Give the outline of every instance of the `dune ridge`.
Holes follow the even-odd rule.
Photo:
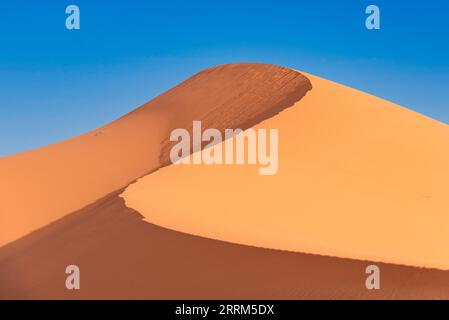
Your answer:
[[[198,114],[196,120],[201,120],[203,130],[210,128],[218,129],[223,134],[226,128],[238,128],[245,130],[264,120],[272,117],[301,99],[312,88],[309,80],[299,72],[291,69],[272,66],[266,66],[269,77],[248,65],[235,65],[226,65],[211,69],[206,69],[181,87],[194,103],[205,98],[203,92],[207,92],[207,105],[214,106],[202,114]],[[168,135],[161,143],[160,164],[165,165],[170,164],[170,150],[176,142],[170,141]],[[179,127],[187,129],[192,137],[192,120]],[[201,97],[194,94],[201,87]],[[230,69],[225,71],[226,77],[223,77],[223,69]],[[229,81],[231,75],[233,80]]]

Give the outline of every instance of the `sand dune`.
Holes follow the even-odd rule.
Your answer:
[[[248,126],[291,105],[302,97],[310,87],[308,80],[298,72],[285,68],[269,65],[241,63],[221,66],[202,71],[170,90],[116,121],[99,129],[73,139],[28,152],[0,159],[0,193],[2,197],[0,204],[0,246],[16,239],[90,203],[144,175],[160,166],[161,143],[165,140],[173,129],[187,125],[196,119],[209,119],[208,114],[220,114],[221,121],[235,121],[235,125]],[[232,117],[233,113],[224,112],[241,110],[243,105],[247,108],[243,118]]]
[[[243,63],[214,67],[201,72],[111,124],[73,139],[28,152],[0,159],[0,195],[0,298],[114,299],[118,298],[195,299],[326,299],[341,298],[366,299],[449,298],[449,272],[426,268],[401,266],[396,263],[447,269],[448,219],[448,127],[404,108],[344,86],[290,69],[267,65]],[[190,129],[193,120],[202,120],[205,128],[279,128],[279,172],[273,176],[259,176],[255,166],[168,166],[168,154],[172,144],[167,138],[174,128]],[[382,290],[365,290],[365,267],[374,262],[382,269]],[[76,263],[81,269],[81,291],[65,290],[65,266]]]
[[[307,74],[313,88],[303,99],[290,108],[256,126],[256,128],[277,128],[279,132],[279,172],[273,176],[259,176],[253,165],[187,165],[169,166],[141,179],[126,189],[123,195],[127,205],[143,214],[148,221],[171,229],[205,237],[261,247],[418,266],[449,269],[449,257],[446,253],[449,246],[449,126],[389,102],[347,87]]]

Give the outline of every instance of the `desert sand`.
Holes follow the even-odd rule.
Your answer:
[[[303,96],[310,87],[309,81],[299,73],[290,69],[269,65],[248,64],[242,63],[221,66],[207,69],[199,73],[123,117],[99,129],[67,141],[8,157],[0,158],[0,193],[2,197],[0,204],[0,246],[23,236],[95,201],[109,193],[125,186],[134,180],[160,167],[161,146],[168,145],[165,141],[173,129],[185,126],[196,119],[213,120],[218,114],[220,119],[226,126],[230,121],[245,128],[292,105]],[[237,115],[242,106],[246,106],[244,114]]]
[[[330,299],[341,298],[366,299],[449,298],[449,272],[428,268],[402,266],[395,263],[445,268],[444,208],[448,173],[442,164],[447,163],[447,126],[406,109],[347,87],[289,69],[268,65],[243,63],[220,66],[203,71],[116,121],[90,133],[43,148],[0,159],[0,193],[0,299],[80,299],[165,299],[259,299]],[[279,126],[280,130],[280,161],[278,175],[261,177],[255,168],[213,166],[177,167],[168,164],[167,153],[171,145],[167,140],[171,130],[189,125],[199,119],[214,128]],[[382,269],[382,290],[365,290],[365,266],[374,263]],[[65,266],[75,264],[81,268],[81,291],[68,291],[65,287]],[[394,233],[396,237],[389,249],[387,245]],[[309,224],[309,228],[297,223],[300,219]],[[442,242],[425,253],[438,239]],[[223,193],[219,200],[212,190]],[[369,233],[379,242],[369,241]],[[404,252],[396,256],[398,248],[404,248]],[[406,245],[402,238],[415,241]]]
[[[123,200],[119,195],[124,190],[119,190],[72,214],[0,249],[0,299],[256,299],[449,299],[449,272],[374,262],[381,270],[381,290],[369,290],[365,288],[365,268],[373,262],[265,249],[208,239],[166,229],[144,221],[140,214],[126,207]],[[65,267],[70,264],[77,264],[81,271],[80,290],[65,290]]]
[[[132,184],[123,194],[126,204],[144,215],[146,220],[171,229],[215,239],[267,248],[433,268],[449,269],[449,213],[449,126],[389,102],[342,85],[307,74],[313,88],[305,97],[290,108],[256,126],[256,128],[279,129],[279,172],[273,176],[259,176],[254,165],[179,165],[166,167]],[[181,203],[184,210],[178,210]]]

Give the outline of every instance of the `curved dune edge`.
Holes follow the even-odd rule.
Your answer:
[[[279,128],[279,173],[274,176],[258,176],[255,166],[191,165],[169,166],[140,179],[121,194],[127,206],[141,213],[147,221],[174,230],[235,243],[298,252],[448,270],[449,258],[446,254],[449,243],[449,167],[449,127],[441,123],[389,102],[350,88],[310,75],[306,75],[314,88],[296,105],[254,127],[257,128]]]
[[[118,190],[89,205],[14,242],[0,248],[0,299],[449,299],[449,272],[439,270],[375,263],[381,269],[381,288],[377,290],[367,290],[365,269],[371,262],[259,248],[213,240],[167,229],[142,220],[142,216],[135,211],[126,207],[122,198],[117,195],[124,190]],[[64,271],[67,265],[76,263],[82,269],[81,290],[66,290],[64,284],[66,275]]]
[[[250,126],[291,106],[305,95],[311,88],[308,79],[295,70],[266,64],[244,63],[236,63],[210,68],[202,71],[119,119],[96,130],[68,140],[45,147],[0,159],[0,193],[2,197],[0,204],[0,247],[15,240],[97,200],[113,191],[124,187],[136,179],[161,167],[164,160],[163,143],[173,129],[183,127],[198,119],[205,119],[205,123],[213,125],[227,124]],[[232,113],[241,110],[243,105],[247,106],[245,113],[238,116]]]

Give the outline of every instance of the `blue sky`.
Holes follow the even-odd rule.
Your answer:
[[[343,1],[336,0],[254,1],[236,0],[182,1],[108,1],[84,0],[62,1],[2,1],[0,7],[0,157],[56,142],[86,132],[109,122],[139,106],[191,75],[210,66],[232,62],[264,62],[295,68],[336,81],[392,101],[449,124],[449,0],[407,1],[403,0]],[[376,4],[381,10],[381,30],[366,30],[365,25],[365,7],[370,4]],[[81,30],[67,30],[65,26],[65,7],[70,4],[78,5],[81,12]]]

